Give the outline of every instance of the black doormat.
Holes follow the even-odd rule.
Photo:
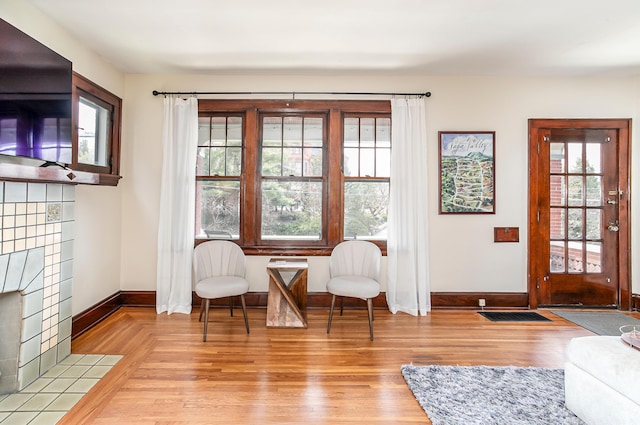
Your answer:
[[[482,311],[478,314],[480,314],[488,319],[492,321],[499,322],[503,322],[507,321],[514,322],[545,321],[553,321],[535,312],[488,312]]]

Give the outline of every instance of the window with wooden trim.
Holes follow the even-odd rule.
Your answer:
[[[71,168],[75,170],[100,174],[99,183],[105,185],[117,185],[119,180],[120,148],[121,99],[113,94],[78,74],[73,73],[73,123],[72,127],[73,153]]]
[[[388,101],[293,101],[259,100],[199,100],[199,117],[200,127],[198,148],[196,218],[195,239],[222,238],[236,240],[247,253],[320,255],[327,254],[338,243],[348,238],[369,239],[386,249],[386,208],[388,204],[390,141],[390,105]]]

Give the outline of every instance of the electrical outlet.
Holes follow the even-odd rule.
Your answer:
[[[481,297],[478,301],[478,305],[481,307],[485,307],[486,305],[486,300],[482,298]]]

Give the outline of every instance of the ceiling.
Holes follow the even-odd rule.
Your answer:
[[[27,0],[116,67],[126,73],[291,74],[335,74],[522,76],[570,76],[581,75],[640,76],[640,0],[630,0],[257,0]]]

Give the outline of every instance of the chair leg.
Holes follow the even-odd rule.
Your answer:
[[[368,297],[367,301],[368,315],[369,319],[370,335],[370,340],[372,341],[374,340],[373,331],[373,312],[372,299]]]
[[[344,315],[343,314],[344,304],[344,300],[345,296],[341,297],[340,312],[340,316]]]
[[[336,296],[332,294],[332,298],[330,307],[330,311],[327,328],[327,334],[331,333],[330,332],[331,325],[335,302]]]
[[[204,312],[204,308],[205,300],[203,297],[201,300],[200,311],[199,318],[199,322],[203,321],[202,320],[202,317]]]
[[[244,294],[242,295],[240,295],[241,301],[244,317],[246,329],[248,334],[249,334],[249,328],[247,312],[245,299]]]
[[[203,338],[203,342],[206,342],[207,333],[208,321],[210,303],[210,299],[206,299],[205,303],[204,318],[204,325]]]
[[[229,297],[230,316],[233,317],[233,297]]]

